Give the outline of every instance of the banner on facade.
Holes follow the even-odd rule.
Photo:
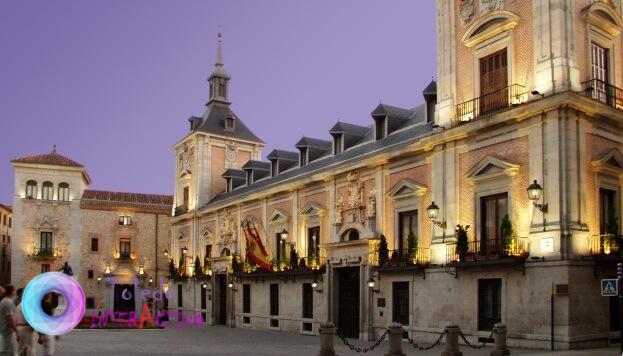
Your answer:
[[[269,260],[268,253],[264,245],[261,240],[259,233],[253,221],[249,219],[243,225],[243,229],[246,239],[247,244],[246,253],[246,257],[255,263],[259,267],[267,271],[271,271],[271,266],[268,260]]]

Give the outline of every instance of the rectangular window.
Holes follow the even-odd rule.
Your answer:
[[[307,151],[308,151],[306,147],[302,147],[304,148],[300,148],[299,159],[300,166],[303,167],[307,165],[308,161],[308,156]]]
[[[183,204],[184,208],[188,208],[189,200],[189,187],[184,187],[183,190]]]
[[[501,322],[501,279],[478,279],[478,331],[491,331],[496,323]]]
[[[7,223],[7,215],[4,215],[2,221],[3,219],[3,225],[5,225],[6,227]]]
[[[501,245],[499,244],[499,240],[501,229],[501,223],[505,216],[508,215],[508,197],[507,193],[502,193],[481,198],[481,229],[480,244],[479,248],[481,253],[495,253],[500,252]]]
[[[594,82],[593,94],[594,98],[605,102],[608,98],[607,87],[609,80],[608,49],[604,48],[593,43],[591,43],[591,73],[595,83]]]
[[[89,309],[94,309],[95,307],[95,299],[92,297],[87,297],[86,300],[86,308]]]
[[[243,284],[243,313],[251,313],[251,285],[249,284]]]
[[[380,118],[375,121],[375,135],[376,140],[380,140],[386,137],[386,128],[385,124],[386,120],[385,118]]]
[[[120,242],[120,258],[130,258],[131,250],[131,241],[127,239],[121,239]]]
[[[608,189],[600,188],[599,193],[599,210],[600,234],[612,234],[617,235],[619,232],[617,226],[618,217],[618,213],[616,203],[616,192],[612,190]]]
[[[277,284],[270,284],[270,315],[274,316],[279,315],[279,285]]]
[[[480,108],[479,106],[480,113],[486,113],[508,106],[508,99],[509,95],[508,90],[503,90],[508,88],[507,50],[503,49],[480,59]]]
[[[274,177],[278,175],[278,160],[272,160],[271,163],[271,176]]]
[[[50,264],[42,264],[41,270],[41,274],[42,273],[50,272]]]
[[[93,279],[94,277],[94,271],[92,270],[88,270],[88,279]]]
[[[311,283],[303,283],[302,288],[302,305],[303,309],[302,312],[302,317],[309,319],[313,318],[313,289]]]
[[[177,287],[177,304],[178,308],[182,308],[183,306],[183,288],[181,284],[178,284]]]
[[[393,282],[392,289],[392,321],[399,323],[403,325],[409,325],[409,282]]]
[[[93,252],[97,252],[99,248],[99,242],[98,238],[92,238],[91,241],[91,251]]]
[[[212,246],[211,244],[207,244],[206,246],[205,244],[205,258],[212,258]]]
[[[275,258],[278,262],[281,257],[283,252],[282,250],[283,244],[281,238],[281,233],[279,232],[275,234],[275,251],[276,253]]]
[[[418,210],[410,210],[412,211],[399,212],[399,231],[398,250],[408,250],[408,237],[412,232],[417,238],[418,228]]]
[[[320,230],[320,226],[316,226],[308,228],[307,235],[307,244],[308,248],[307,255],[308,259],[307,264],[310,265],[319,265],[319,257]]]
[[[343,149],[343,135],[341,134],[337,134],[334,139],[334,154],[336,155],[342,153]]]
[[[53,248],[53,237],[52,232],[41,232],[40,235],[40,252],[47,253],[51,253]]]
[[[9,228],[12,226],[12,217],[9,217],[9,224],[8,222]]]

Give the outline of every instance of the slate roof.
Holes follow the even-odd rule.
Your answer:
[[[364,137],[373,127],[367,127],[338,121],[329,131],[330,134],[344,134]]]
[[[299,153],[291,151],[281,150],[274,149],[267,157],[268,160],[273,160],[275,159],[293,161],[298,161],[299,155]]]
[[[262,170],[269,171],[270,169],[270,164],[271,163],[262,161],[254,160],[250,160],[241,167],[244,170]]]
[[[427,87],[423,90],[423,94],[424,96],[431,95],[436,95],[437,93],[437,86],[436,81],[432,80]]]
[[[139,210],[160,211],[167,214],[170,214],[173,204],[173,196],[169,195],[146,194],[138,193],[118,192],[95,190],[84,190],[81,200],[81,208],[92,209],[102,208],[104,210],[108,210],[112,208],[133,208]]]
[[[206,207],[232,199],[241,197],[250,193],[258,191],[303,178],[321,172],[331,170],[349,163],[354,162],[408,145],[432,133],[434,123],[426,122],[425,111],[425,105],[421,105],[411,110],[394,107],[382,104],[380,111],[402,118],[403,125],[381,140],[374,140],[374,130],[369,130],[361,142],[338,155],[331,154],[331,142],[304,137],[297,143],[297,147],[304,145],[320,145],[329,149],[328,153],[310,162],[306,166],[290,169],[275,176],[257,181],[250,185],[237,188],[227,193],[222,193],[213,198],[211,202],[204,205]]]
[[[231,168],[228,168],[221,176],[224,178],[235,178],[246,179],[246,172],[243,170]]]
[[[302,137],[296,144],[295,147],[299,148],[300,147],[306,147],[320,149],[330,149],[332,145],[332,142],[330,141],[319,139],[306,137]]]
[[[198,131],[249,141],[260,143],[264,143],[261,139],[256,136],[238,117],[230,108],[229,105],[220,103],[211,103],[207,108],[205,114],[200,118],[192,116],[189,121],[193,122],[193,132]],[[225,119],[230,117],[234,118],[235,122],[233,130],[225,128]]]

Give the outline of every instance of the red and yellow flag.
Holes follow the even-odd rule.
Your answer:
[[[257,266],[267,271],[272,270],[271,266],[268,262],[269,259],[267,250],[262,242],[259,234],[255,225],[252,221],[248,220],[243,226],[244,231],[247,243],[247,248],[246,252],[247,258],[251,259]]]

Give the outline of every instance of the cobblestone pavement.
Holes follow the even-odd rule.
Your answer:
[[[234,355],[273,356],[281,355],[298,356],[317,356],[319,348],[319,337],[298,335],[283,332],[269,331],[258,331],[238,328],[234,329],[222,327],[207,327],[203,329],[190,327],[183,329],[171,328],[164,330],[75,330],[61,337],[57,344],[57,355],[65,356],[156,355]],[[618,348],[580,351],[549,352],[530,350],[511,350],[511,355],[543,355],[604,356],[617,355]],[[403,351],[408,355],[421,355],[425,356],[440,355],[445,345],[440,345],[427,352],[414,351],[409,344],[403,343]],[[489,349],[473,350],[461,345],[464,356],[489,355]],[[346,348],[340,341],[336,339],[336,352],[341,356],[355,355],[356,353]],[[365,354],[377,356],[383,355],[387,350],[387,342],[383,342],[376,351]],[[366,346],[371,343],[357,343],[357,345]]]

